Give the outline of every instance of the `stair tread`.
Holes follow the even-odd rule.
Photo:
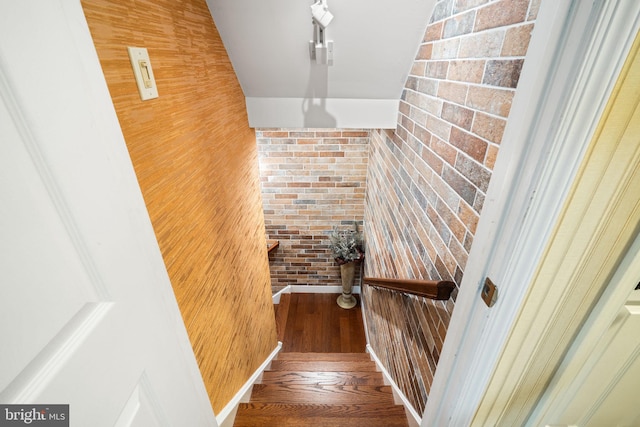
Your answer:
[[[348,385],[324,385],[290,384],[286,385],[272,384],[254,384],[250,402],[273,403],[288,403],[303,404],[307,403],[324,404],[371,404],[393,405],[393,394],[390,386]]]
[[[238,414],[262,416],[277,416],[285,414],[289,416],[321,416],[326,418],[337,417],[352,416],[365,418],[386,417],[391,417],[396,416],[405,417],[405,411],[403,405],[380,405],[358,404],[336,404],[332,405],[311,403],[303,404],[267,403],[252,403],[241,403],[238,407]]]
[[[320,404],[244,403],[239,405],[235,420],[234,427],[263,426],[306,426],[310,425],[332,427],[344,426],[391,427],[408,427],[407,418],[403,407],[399,405],[386,405],[348,404],[328,405]]]
[[[234,427],[277,427],[299,427],[312,425],[322,427],[408,427],[408,422],[404,406],[395,404],[391,386],[385,385],[382,374],[367,353],[315,353],[281,352],[276,359],[272,361],[269,369],[263,372],[259,382],[253,385],[250,402],[239,404],[235,418]]]
[[[233,427],[305,427],[309,426],[320,427],[360,427],[364,426],[371,427],[408,427],[406,418],[398,417],[373,418],[344,416],[346,417],[307,417],[303,416],[299,417],[283,416],[251,416],[245,417],[241,416],[237,417]]]
[[[265,384],[307,384],[330,385],[385,385],[384,380],[379,372],[363,371],[354,371],[312,372],[306,371],[264,371],[260,383]]]
[[[371,372],[377,372],[376,364],[372,361],[321,361],[285,360],[277,359],[272,361],[269,371],[291,371],[308,372],[312,371],[319,372],[341,372],[348,371]]]
[[[372,361],[368,353],[329,353],[307,352],[280,352],[277,356],[276,360],[305,361]]]

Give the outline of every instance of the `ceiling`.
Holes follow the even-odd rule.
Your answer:
[[[334,42],[333,65],[320,65],[310,59],[308,42],[314,37],[310,6],[314,0],[206,0],[244,92],[250,127],[279,127],[395,128],[400,97],[408,74],[414,60],[436,0],[396,0],[392,1],[370,0],[326,0],[334,19],[326,30],[326,38]]]

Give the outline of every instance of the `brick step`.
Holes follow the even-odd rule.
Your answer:
[[[379,372],[365,371],[364,372],[350,371],[343,372],[337,371],[332,372],[286,371],[264,371],[259,383],[264,384],[283,384],[281,385],[296,384],[327,385],[384,385],[384,381]]]
[[[300,404],[311,403],[332,405],[337,404],[382,404],[390,406],[394,406],[392,390],[390,386],[348,385],[320,385],[298,384],[287,385],[269,384],[254,384],[250,403],[277,403]]]
[[[406,416],[402,407],[398,406],[384,406],[347,404],[333,405],[311,404],[279,404],[245,403],[239,405],[234,427],[255,427],[260,426],[267,427],[271,426],[286,427],[308,426],[337,427],[365,426],[370,427],[407,427]]]

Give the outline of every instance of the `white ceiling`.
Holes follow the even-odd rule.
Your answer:
[[[395,128],[399,100],[409,71],[413,62],[436,0],[396,0],[392,1],[370,0],[327,0],[328,7],[335,17],[326,30],[326,39],[334,41],[334,62],[332,66],[320,65],[310,61],[308,43],[313,35],[310,7],[314,0],[206,0],[246,97],[249,119],[251,127],[298,127]]]

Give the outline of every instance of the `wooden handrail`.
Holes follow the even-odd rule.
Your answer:
[[[437,300],[448,300],[452,292],[455,288],[455,284],[450,281],[418,280],[416,279],[398,279],[376,278],[369,278],[365,277],[362,281],[366,284],[412,294]]]
[[[279,244],[279,241],[277,240],[267,240],[267,250],[270,255],[274,250],[278,248]]]

